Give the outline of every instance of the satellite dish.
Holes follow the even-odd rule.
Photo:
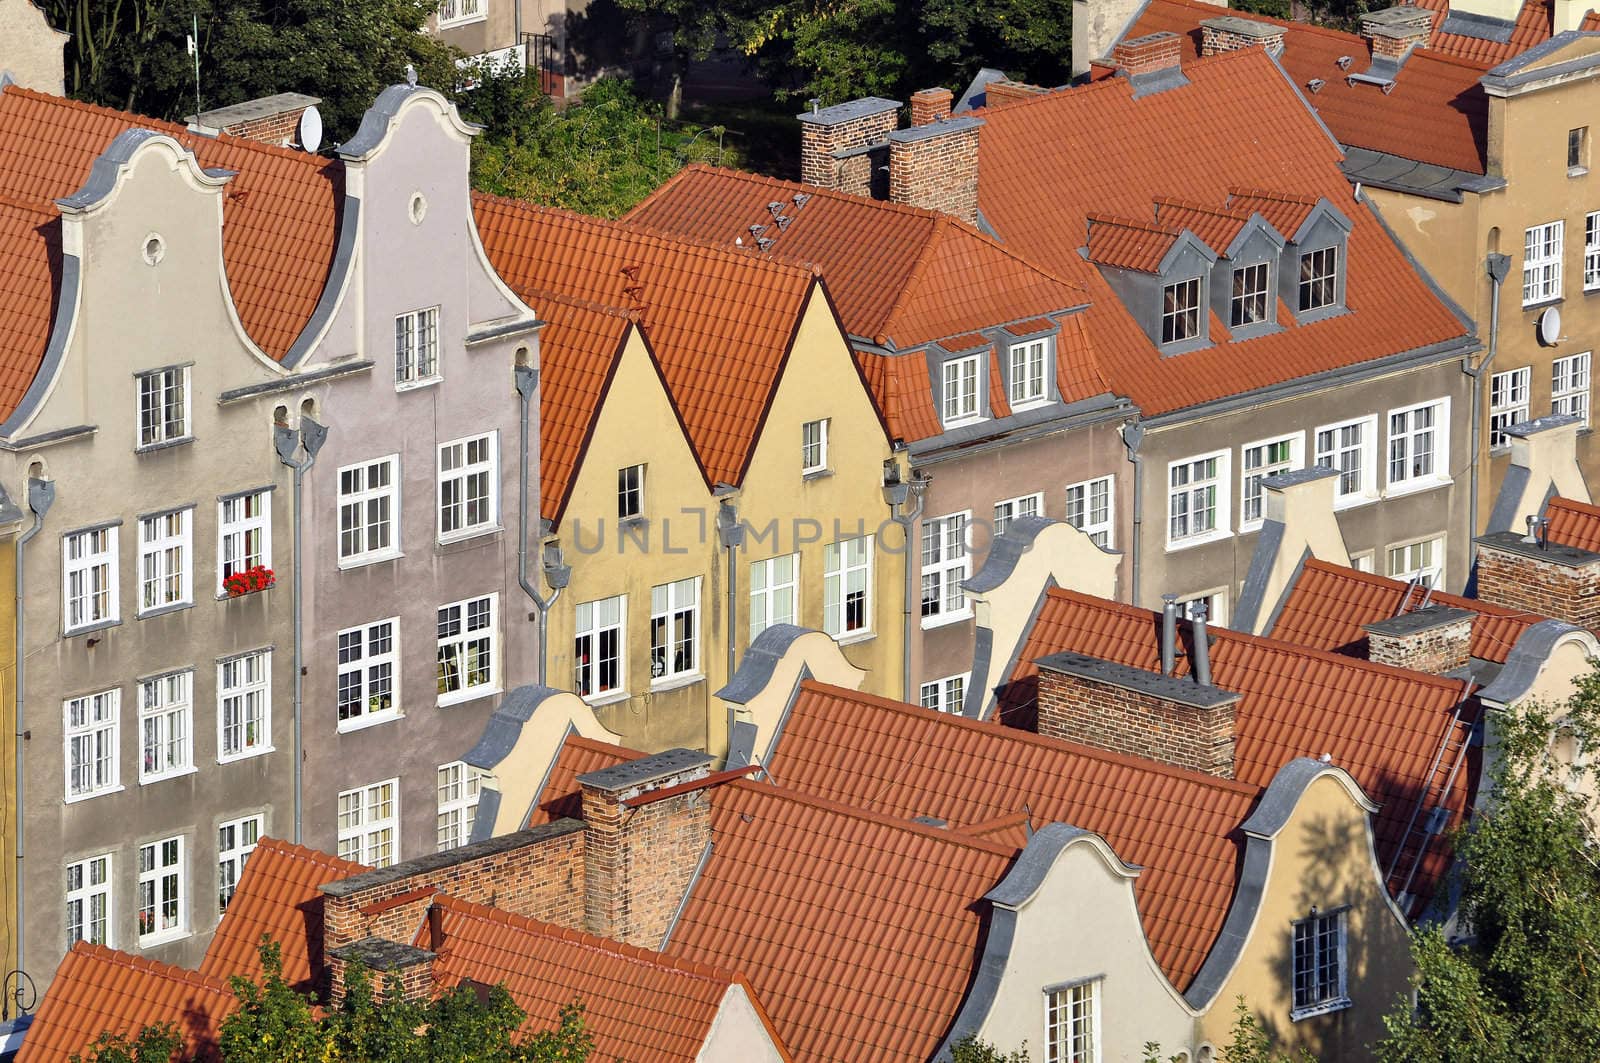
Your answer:
[[[319,110],[313,105],[306,108],[302,113],[297,126],[297,133],[300,145],[306,152],[315,153],[321,145],[323,134],[323,125]]]
[[[1561,315],[1558,307],[1552,306],[1545,309],[1539,316],[1537,320],[1537,329],[1539,342],[1546,346],[1553,346],[1558,342],[1561,332]]]

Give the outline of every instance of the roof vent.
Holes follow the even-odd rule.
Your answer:
[[[753,224],[749,226],[748,230],[753,237],[759,238],[764,234],[768,227],[766,224]]]
[[[784,232],[792,220],[790,216],[780,214],[776,216],[775,220],[780,232]]]
[[[800,192],[793,194],[792,201],[797,211],[807,203],[811,197],[811,194]]]
[[[1325,79],[1313,78],[1306,85],[1307,89],[1313,94],[1317,94],[1325,84]]]
[[[778,217],[785,205],[782,201],[772,201],[767,204],[767,208],[774,217]]]
[[[764,252],[767,251],[774,242],[773,238],[764,237],[760,237],[757,241],[759,249]]]
[[[1346,55],[1338,57],[1335,61],[1337,66],[1342,70],[1348,70],[1352,64],[1353,60],[1351,56]]]

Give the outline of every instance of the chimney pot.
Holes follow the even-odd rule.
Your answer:
[[[1192,665],[1196,682],[1202,686],[1208,687],[1212,686],[1209,656],[1209,633],[1206,614],[1207,608],[1205,601],[1196,602],[1191,620],[1191,636],[1193,640]]]
[[[1163,619],[1161,649],[1161,675],[1168,676],[1172,675],[1176,661],[1176,630],[1177,596],[1173,594],[1165,594],[1163,598]]]
[[[811,109],[796,116],[801,125],[801,177],[806,184],[862,195],[872,193],[873,148],[884,144],[887,136],[897,128],[900,105],[898,101],[870,97],[822,108],[813,100]]]
[[[1407,4],[1366,13],[1361,17],[1361,35],[1367,40],[1375,58],[1404,59],[1415,47],[1425,47],[1431,34],[1434,13],[1427,9]]]
[[[1227,15],[1201,20],[1202,34],[1201,55],[1208,56],[1259,46],[1274,55],[1280,54],[1285,44],[1285,27],[1234,15]]]
[[[911,96],[911,125],[915,127],[927,125],[948,118],[952,111],[953,94],[949,89],[938,87],[920,90]]]
[[[1440,606],[1429,606],[1365,625],[1368,638],[1368,660],[1432,674],[1442,674],[1468,664],[1474,613],[1464,609]]]
[[[983,119],[964,115],[889,134],[889,193],[892,201],[946,213],[970,225],[977,225],[979,178],[979,139]]]
[[[1478,549],[1477,574],[1478,598],[1495,604],[1564,621],[1590,630],[1600,626],[1600,554],[1549,540],[1535,524],[1536,541],[1528,542],[1515,531],[1495,532],[1475,539]]]
[[[1113,57],[1117,66],[1129,77],[1179,67],[1181,59],[1181,39],[1169,30],[1154,33],[1120,42],[1114,48]]]

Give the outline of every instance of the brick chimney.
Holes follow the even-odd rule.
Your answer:
[[[1477,538],[1477,595],[1485,601],[1558,619],[1586,628],[1600,627],[1600,554],[1512,532],[1495,532]]]
[[[1196,682],[1194,678],[1170,676],[1075,653],[1058,653],[1038,659],[1038,729],[1040,734],[1229,778],[1234,776],[1234,721],[1239,695]]]
[[[869,97],[825,108],[817,108],[797,116],[801,124],[801,176],[804,183],[860,195],[871,195],[873,172],[873,152],[881,150],[886,138],[898,125],[899,101]]]
[[[1414,48],[1425,47],[1431,33],[1433,13],[1427,9],[1412,5],[1399,5],[1364,14],[1361,19],[1361,35],[1369,42],[1374,58],[1404,59]]]
[[[1166,70],[1179,68],[1181,59],[1181,38],[1169,31],[1160,31],[1151,34],[1118,42],[1113,51],[1114,61],[1121,71],[1130,77]]]
[[[985,87],[985,106],[990,108],[1040,95],[1047,94],[1050,90],[1041,86],[1010,80],[1001,80],[988,83]]]
[[[1468,664],[1474,613],[1464,609],[1439,606],[1430,606],[1362,626],[1368,635],[1368,657],[1370,661],[1438,675]]]
[[[432,965],[437,953],[399,942],[377,937],[369,937],[330,951],[328,962],[332,1005],[336,1007],[344,1000],[349,966],[357,962],[368,970],[375,999],[421,1001],[432,998],[434,987]]]
[[[658,949],[682,901],[710,841],[710,802],[706,792],[710,755],[685,749],[675,749],[579,776],[586,829],[584,850],[585,926],[589,932],[645,948]]]
[[[911,96],[911,123],[912,127],[923,126],[950,117],[954,94],[948,89],[939,87],[920,90]]]
[[[1222,53],[1260,46],[1273,55],[1281,54],[1285,40],[1285,27],[1233,15],[1202,19],[1200,23],[1203,33],[1201,54],[1208,57]]]
[[[319,98],[297,93],[282,93],[189,116],[187,120],[191,126],[284,147],[297,146],[300,119],[305,111],[321,102]]]
[[[979,166],[979,134],[984,121],[971,117],[956,117],[889,133],[889,198],[893,201],[949,214],[971,225],[977,225]]]

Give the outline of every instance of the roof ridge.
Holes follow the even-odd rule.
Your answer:
[[[1306,558],[1305,566],[1337,578],[1390,590],[1402,590],[1407,584],[1403,581],[1373,573],[1365,572],[1314,557]],[[1508,608],[1497,603],[1447,592],[1436,592],[1432,600],[1446,599],[1450,601],[1464,603],[1459,607],[1487,615],[1510,618],[1531,615],[1525,611]]]
[[[1557,494],[1551,497],[1546,505],[1555,507],[1586,516],[1600,517],[1600,506]]]
[[[1322,197],[1307,197],[1298,193],[1230,184],[1226,187],[1229,195],[1250,199],[1259,199],[1305,206],[1315,206]]]
[[[1089,225],[1100,224],[1136,229],[1157,235],[1168,236],[1181,236],[1182,228],[1168,227],[1157,222],[1145,222],[1119,215],[1101,212],[1090,212],[1085,214],[1085,220]]]
[[[586,299],[549,289],[531,286],[522,289],[519,294],[526,301],[528,296],[607,316],[626,320],[638,324],[641,316],[637,309],[621,307]]]
[[[37,202],[32,202],[0,193],[0,208],[4,208],[19,212],[25,212],[48,221],[59,217],[59,210],[54,208],[53,202],[49,209]]]
[[[230,983],[225,979],[203,974],[198,970],[168,963],[148,957],[134,955],[108,946],[81,939],[74,943],[69,955],[74,954],[103,963],[113,964],[133,970],[145,975],[158,977],[191,985],[231,997]]]
[[[927,265],[932,258],[936,247],[942,242],[945,229],[935,223],[929,236],[924,242],[894,300],[879,326],[881,332],[872,339],[877,344],[888,345],[889,330],[901,313]]]
[[[1235,221],[1248,221],[1250,215],[1235,212],[1227,206],[1220,207],[1174,196],[1154,196],[1151,201],[1158,207],[1168,206],[1182,210],[1187,210]]]
[[[572,744],[577,747],[599,752],[614,753],[621,755],[628,759],[639,759],[650,755],[650,754],[614,743],[609,743],[599,739],[590,738],[574,731],[566,736],[563,744]]]
[[[324,851],[272,836],[262,836],[254,849],[279,852],[285,855],[353,874],[372,870],[368,866]]]

